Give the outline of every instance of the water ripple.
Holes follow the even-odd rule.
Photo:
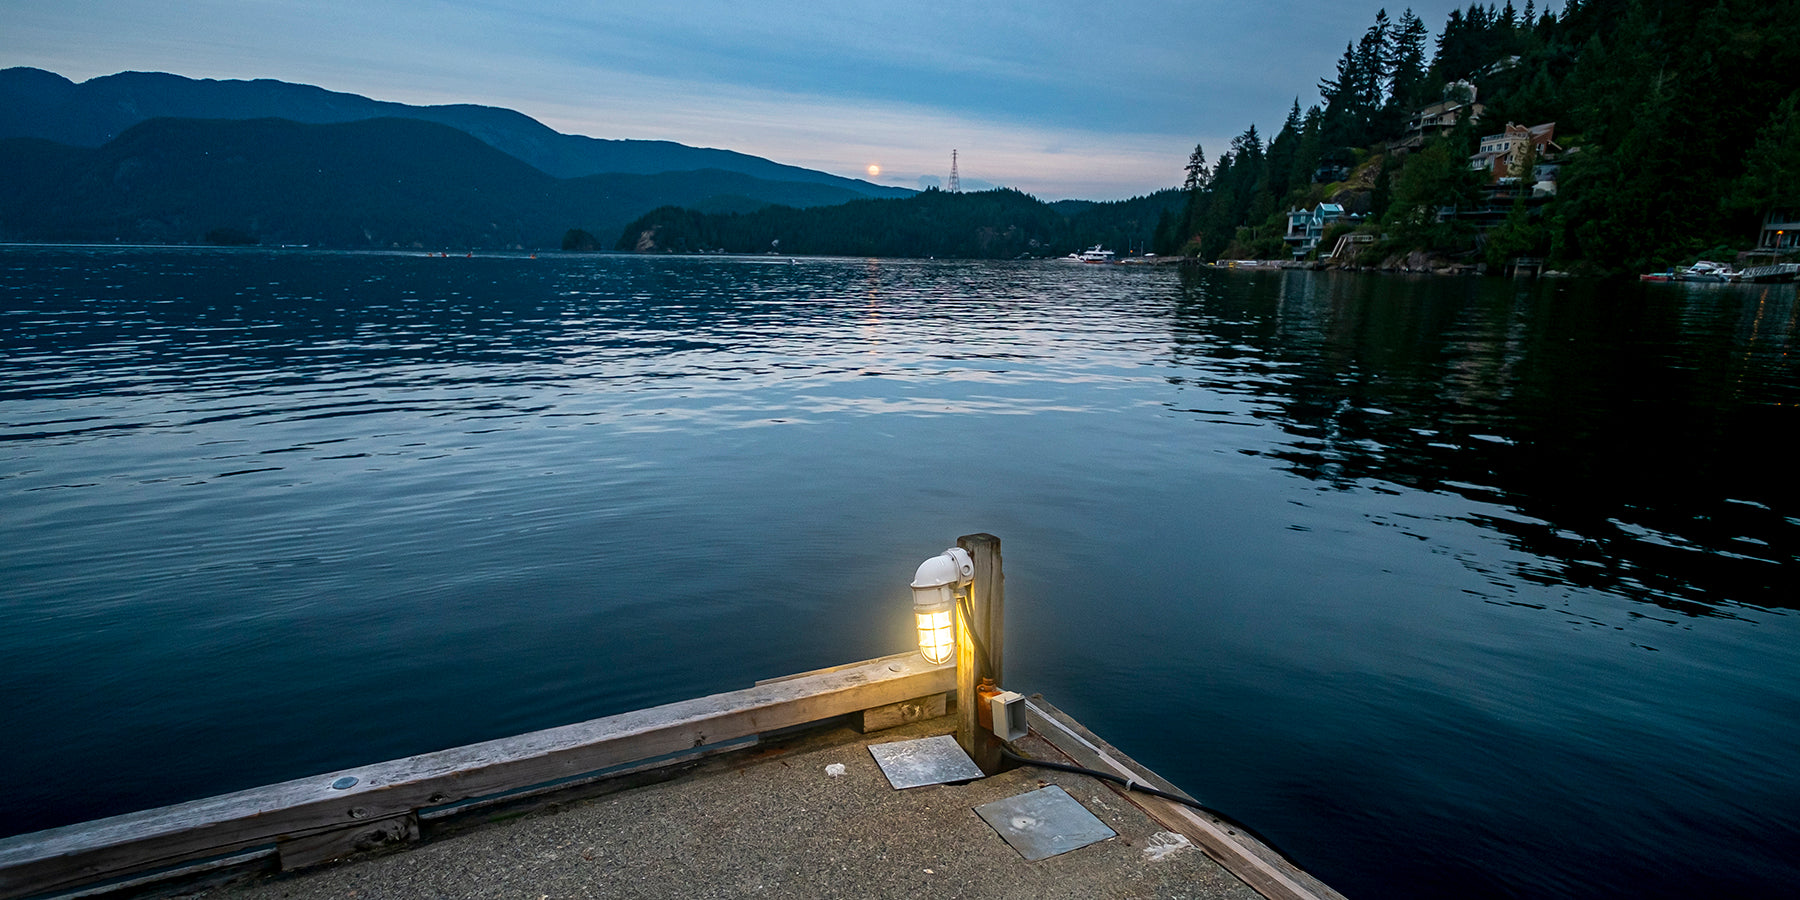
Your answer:
[[[1789,848],[1759,837],[1800,829],[1785,761],[1800,751],[1792,568],[1800,538],[1800,486],[1780,470],[1800,406],[1794,289],[1655,290],[1609,285],[988,263],[558,255],[441,259],[404,254],[0,247],[0,714],[0,820],[16,829],[44,827],[714,692],[903,646],[910,565],[966,530],[1003,533],[1020,614],[1009,618],[1009,677],[1049,694],[1148,763],[1272,834],[1352,895],[1404,896],[1455,883],[1512,895],[1646,895],[1707,879],[1658,857],[1652,881],[1622,879],[1603,862],[1681,845],[1683,860],[1733,859],[1791,885]]]

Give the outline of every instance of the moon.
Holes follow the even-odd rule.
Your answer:
[[[867,166],[867,174],[872,177],[879,176],[881,172],[881,167],[877,164],[872,163]]]

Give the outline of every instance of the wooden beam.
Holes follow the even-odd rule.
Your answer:
[[[1001,684],[1004,667],[1004,610],[1005,594],[1000,539],[992,534],[979,533],[960,537],[957,545],[969,552],[975,568],[971,599],[976,618],[975,626],[985,642],[987,657],[981,676],[990,678],[997,684]]]
[[[1004,768],[1000,742],[990,730],[980,727],[978,720],[980,703],[975,689],[982,678],[989,678],[997,685],[1002,683],[1004,582],[1000,551],[1000,539],[992,534],[978,533],[958,537],[958,546],[969,552],[974,566],[973,582],[970,587],[970,605],[973,621],[966,621],[959,609],[957,617],[957,741],[985,774],[996,774]],[[977,652],[971,633],[980,637],[986,658]]]
[[[941,693],[927,697],[919,698],[885,706],[863,710],[857,723],[858,730],[865,734],[914,722],[946,715],[948,693]]]
[[[1164,826],[1189,838],[1206,854],[1268,900],[1346,900],[1343,896],[1253,837],[1223,821],[1191,807],[1108,783],[1112,788]],[[1188,795],[1135,761],[1038,696],[1033,696],[1026,704],[1028,721],[1033,730],[1065,755],[1074,765],[1115,774],[1134,782],[1184,796]]]
[[[753,685],[758,687],[857,668],[875,666],[916,658],[920,654],[914,649],[875,659],[843,664],[755,681]]]
[[[90,822],[0,839],[0,897],[14,898],[73,888],[191,861],[268,846],[303,835],[318,835],[401,817],[428,808],[520,789],[951,690],[955,679],[951,666],[932,666],[912,653],[604,718]],[[336,790],[333,783],[354,778],[355,784]]]
[[[277,839],[280,869],[289,870],[311,866],[344,856],[417,841],[421,835],[419,821],[415,812],[318,833]]]

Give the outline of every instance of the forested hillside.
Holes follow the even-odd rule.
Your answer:
[[[102,147],[89,149],[28,138],[0,139],[0,240],[33,241],[311,244],[347,248],[421,247],[439,249],[555,247],[571,226],[611,234],[647,209],[674,203],[705,208],[751,209],[777,202],[793,206],[842,203],[859,195],[830,184],[768,181],[721,170],[555,178],[455,128],[415,119],[375,119],[314,126],[276,119],[242,121],[158,119],[138,124]]]
[[[1158,226],[1157,251],[1215,257],[1286,257],[1287,210],[1334,202],[1353,215],[1334,230],[1369,234],[1357,261],[1370,265],[1414,250],[1496,263],[1517,255],[1548,256],[1554,265],[1605,271],[1640,269],[1749,245],[1769,207],[1800,206],[1800,4],[1797,0],[1572,0],[1558,13],[1509,3],[1453,11],[1436,36],[1408,9],[1396,21],[1382,11],[1318,86],[1324,102],[1302,111],[1297,100],[1271,140],[1251,125],[1211,161],[1198,145],[1188,163],[1184,205]],[[1470,169],[1482,136],[1499,133],[1508,122],[1524,126],[1554,123],[1554,157],[1529,163],[1556,163],[1554,193],[1531,186],[1497,190],[1489,173]],[[1474,122],[1465,114],[1451,128],[1421,127],[1419,112],[1462,93],[1483,108]]]
[[[1157,222],[1179,208],[1185,196],[1173,190],[1125,201],[1102,203],[1066,201],[1052,206],[1013,189],[963,193],[929,190],[908,198],[854,201],[837,206],[804,209],[772,207],[744,214],[704,212],[671,206],[659,209],[626,226],[617,243],[617,250],[688,252],[707,250],[865,256],[1005,259],[1061,255],[1100,242],[1123,252],[1147,246]]]

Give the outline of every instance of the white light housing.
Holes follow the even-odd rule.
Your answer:
[[[956,589],[972,582],[974,566],[970,555],[960,548],[950,548],[920,565],[911,586],[914,593],[914,603],[920,651],[926,660],[934,665],[947,662],[954,653],[954,624]]]

